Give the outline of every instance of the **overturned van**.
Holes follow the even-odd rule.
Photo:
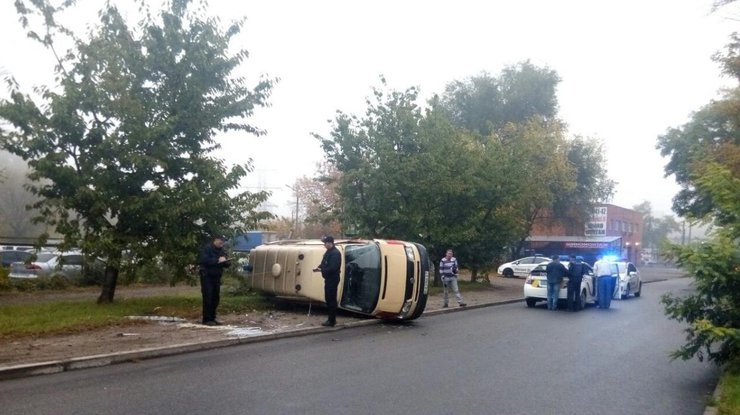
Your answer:
[[[430,274],[430,263],[425,247],[417,243],[391,240],[344,240],[337,239],[335,245],[342,255],[342,263],[338,293],[338,307],[344,310],[383,319],[398,319],[409,320],[418,318],[424,310],[427,302]],[[325,249],[324,244],[319,240],[292,240],[274,242],[258,246],[250,252],[249,261],[251,268],[250,282],[253,288],[269,294],[301,301],[324,302],[324,282],[320,272],[313,271],[321,262]]]

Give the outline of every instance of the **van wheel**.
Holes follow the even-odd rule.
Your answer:
[[[535,307],[536,303],[537,303],[536,299],[532,298],[526,298],[526,303],[527,307],[531,308]]]
[[[510,278],[514,276],[513,270],[509,268],[505,268],[503,272],[503,276],[507,278]]]
[[[641,296],[641,292],[642,284],[643,283],[639,282],[638,289],[634,294],[635,297],[639,297]]]

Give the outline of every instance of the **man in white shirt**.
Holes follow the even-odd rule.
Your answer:
[[[598,308],[609,308],[609,305],[611,297],[611,293],[605,293],[607,292],[600,293],[599,290],[605,290],[606,285],[603,283],[606,282],[606,278],[611,278],[611,268],[609,263],[605,259],[603,255],[599,255],[596,262],[594,263],[593,272],[595,278],[593,284],[594,294],[599,301]]]

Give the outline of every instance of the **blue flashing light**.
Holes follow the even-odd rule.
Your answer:
[[[619,261],[619,257],[616,255],[604,255],[602,259],[608,262],[615,262]]]

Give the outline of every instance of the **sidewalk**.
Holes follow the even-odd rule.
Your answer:
[[[277,311],[218,316],[225,326],[209,327],[175,318],[148,319],[136,320],[133,324],[59,336],[36,337],[14,340],[0,348],[0,380],[5,379],[94,367],[233,345],[330,331],[381,323],[381,320],[363,318],[347,313],[339,314],[337,327],[325,328],[319,324],[326,319],[323,307],[300,306],[280,307]],[[522,300],[523,279],[492,277],[490,286],[476,291],[463,292],[467,308],[458,307],[453,297],[448,308],[442,309],[442,294],[437,294],[429,297],[425,311],[420,319],[436,314],[463,310]]]

